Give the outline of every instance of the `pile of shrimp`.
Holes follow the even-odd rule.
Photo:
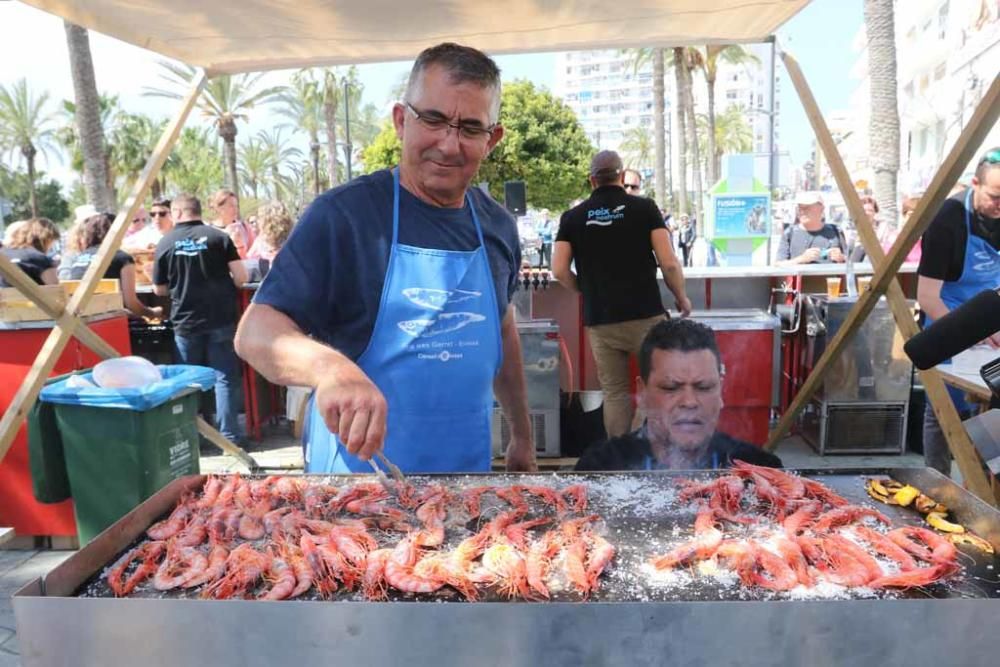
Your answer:
[[[201,598],[290,599],[312,593],[328,599],[338,591],[359,591],[369,600],[387,599],[390,592],[431,594],[452,592],[474,602],[489,589],[504,597],[536,601],[549,599],[551,586],[577,591],[584,599],[598,589],[600,576],[615,556],[615,548],[599,534],[604,524],[597,515],[587,513],[587,488],[578,484],[559,489],[543,486],[480,486],[451,491],[438,484],[400,484],[392,496],[377,482],[359,481],[340,487],[282,475],[253,480],[235,476],[209,476],[200,494],[182,497],[169,516],[147,529],[147,540],[125,554],[104,573],[114,595],[127,596],[139,586],[165,591],[189,589]],[[482,499],[489,493],[497,499],[491,517],[481,510]],[[457,527],[466,537],[450,547],[445,532]]]
[[[654,557],[649,563],[658,571],[690,566],[710,570],[719,566],[737,573],[743,585],[786,592],[798,586],[812,587],[824,581],[842,586],[878,589],[926,586],[959,572],[956,547],[941,535],[920,527],[892,527],[889,519],[872,508],[853,505],[821,483],[774,469],[756,466],[736,461],[731,473],[709,481],[682,480],[679,500],[695,500],[699,505],[693,527],[694,537],[666,553]]]

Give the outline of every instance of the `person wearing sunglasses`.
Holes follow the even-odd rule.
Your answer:
[[[1000,286],[1000,146],[985,153],[978,162],[970,186],[945,200],[924,233],[922,240],[922,253],[918,269],[917,300],[925,316],[925,327],[979,293]],[[951,456],[940,426],[928,401],[924,414],[923,437],[925,463],[946,475],[950,474]],[[969,415],[972,409],[964,400],[962,392],[949,387],[952,399],[963,418]],[[993,348],[1000,348],[1000,334],[995,334],[982,342]]]
[[[122,244],[122,248],[126,250],[146,250],[155,247],[161,237],[155,228],[149,224],[149,217],[144,206],[140,206],[134,214],[130,224],[126,231]]]
[[[149,212],[152,224],[158,233],[160,238],[173,229],[174,225],[170,212],[171,200],[167,198],[161,197],[154,200]]]
[[[483,190],[470,186],[481,164],[503,137],[500,72],[494,61],[477,49],[445,42],[421,52],[412,68],[403,99],[394,105],[391,118],[402,147],[398,167],[361,176],[318,197],[295,226],[239,326],[237,352],[273,383],[314,387],[305,439],[307,473],[370,472],[369,460],[379,450],[406,472],[485,472],[491,470],[491,424],[495,396],[512,428],[506,455],[508,470],[533,470],[536,466],[528,413],[520,345],[510,300],[517,288],[521,256],[515,219]]]
[[[565,287],[583,295],[583,320],[596,364],[599,382],[604,395],[603,414],[606,433],[611,439],[628,433],[633,421],[629,356],[638,354],[643,339],[651,328],[665,318],[665,311],[657,279],[658,267],[682,317],[689,316],[692,306],[686,294],[681,264],[675,255],[660,210],[652,199],[628,195],[623,186],[625,175],[621,158],[615,151],[606,150],[597,153],[591,161],[590,172],[591,196],[562,215],[555,243],[552,264],[553,275]]]
[[[623,171],[623,187],[627,194],[638,196],[641,195],[642,181],[641,173],[634,169],[628,168]]]

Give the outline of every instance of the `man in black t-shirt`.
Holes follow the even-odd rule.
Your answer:
[[[682,269],[672,249],[668,233],[658,208],[653,200],[627,194],[623,186],[623,163],[614,151],[603,151],[595,155],[591,163],[590,180],[593,190],[589,198],[562,215],[554,249],[552,267],[555,278],[569,289],[581,291],[583,298],[583,316],[604,396],[604,423],[609,436],[621,436],[629,431],[633,417],[628,355],[637,353],[643,338],[652,326],[663,319],[665,313],[656,278],[657,263],[683,317],[690,313],[691,304],[685,292]],[[575,261],[575,273],[570,267]]]
[[[917,300],[929,323],[938,319],[980,292],[1000,286],[1000,148],[994,148],[981,157],[972,180],[972,186],[945,201],[923,235],[921,260],[918,269]],[[928,401],[924,417],[923,442],[925,463],[946,475],[950,474],[951,456],[940,426]],[[961,416],[965,419],[971,411],[960,390],[949,387],[949,392]],[[1000,332],[983,341],[994,349],[1000,347]]]
[[[241,383],[240,369],[233,345],[237,315],[237,289],[246,282],[247,275],[234,244],[226,233],[203,223],[200,200],[190,195],[179,195],[172,200],[171,211],[176,226],[157,243],[153,273],[154,290],[158,295],[171,297],[171,313],[178,356],[182,363],[209,366],[216,370],[216,415],[219,429],[230,441],[239,442],[237,418]]]
[[[642,342],[639,358],[640,373],[639,402],[646,415],[646,422],[637,431],[591,446],[578,461],[576,470],[594,471],[715,469],[729,467],[734,460],[771,467],[782,467],[779,458],[751,444],[740,441],[716,430],[722,406],[722,364],[714,333],[709,327],[691,320],[673,320],[657,323]]]

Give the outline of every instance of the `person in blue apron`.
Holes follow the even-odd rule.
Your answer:
[[[576,471],[709,470],[730,467],[735,460],[768,467],[783,467],[778,457],[756,446],[736,439],[719,430],[718,423],[723,403],[722,391],[723,369],[714,333],[708,326],[689,319],[665,320],[653,326],[644,339],[639,354],[639,402],[646,416],[646,422],[636,431],[590,446],[579,459]]]
[[[510,424],[512,437],[506,448],[507,470],[535,470],[535,452],[530,432],[520,346],[510,300],[517,286],[520,252],[515,219],[481,189],[469,187],[481,163],[504,135],[499,122],[500,80],[497,65],[480,51],[455,44],[442,44],[423,51],[413,66],[404,99],[393,108],[393,121],[402,145],[399,167],[363,176],[321,195],[310,205],[279,254],[241,323],[236,339],[238,352],[273,383],[314,387],[305,430],[307,472],[371,472],[367,459],[380,449],[406,472],[483,472],[491,469],[491,425],[495,397]]]
[[[945,201],[924,234],[922,242],[923,250],[918,270],[917,299],[928,326],[981,291],[1000,287],[1000,169],[1000,148],[994,148],[983,156],[979,162],[970,188]],[[924,464],[950,476],[951,456],[946,440],[929,401],[925,407],[923,431]],[[949,386],[949,393],[961,417],[966,419],[972,411],[960,390]],[[1000,347],[1000,334],[995,334],[983,342],[994,348]]]

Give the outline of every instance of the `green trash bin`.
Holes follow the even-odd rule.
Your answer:
[[[82,546],[174,479],[199,472],[199,436],[196,423],[201,387],[188,385],[175,386],[171,395],[163,401],[163,396],[139,404],[143,409],[117,407],[123,403],[108,405],[75,404],[71,402],[54,402],[55,421],[62,447],[69,487],[74,502],[78,534]],[[42,399],[52,398],[51,387],[42,392]]]

